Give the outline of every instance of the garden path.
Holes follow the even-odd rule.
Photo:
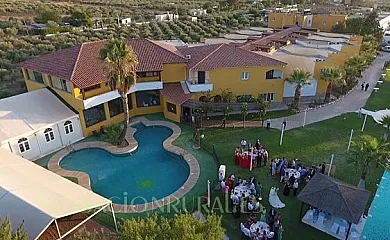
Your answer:
[[[352,112],[357,112],[359,109],[364,107],[373,90],[376,86],[382,71],[383,66],[386,61],[390,61],[390,53],[384,53],[380,56],[377,56],[372,65],[364,72],[362,77],[359,81],[358,86],[347,95],[339,100],[328,105],[323,107],[307,111],[306,120],[306,125],[318,122],[338,116],[345,113]],[[279,118],[271,120],[271,127],[280,129],[284,120],[288,121],[287,122],[286,130],[288,130],[300,127],[303,125],[304,118],[305,112],[300,112],[300,113],[286,117]],[[360,84],[364,82],[369,83],[370,87],[367,91],[361,91]]]

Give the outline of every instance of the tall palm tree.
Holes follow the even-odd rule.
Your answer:
[[[384,143],[373,137],[368,135],[362,135],[356,142],[352,142],[352,146],[348,160],[349,163],[353,163],[361,169],[361,179],[358,185],[364,187],[365,185],[365,180],[370,168],[373,167],[380,167],[387,168],[387,159],[390,155],[389,143]]]
[[[311,76],[312,76],[310,72],[306,71],[303,69],[295,69],[290,76],[284,80],[290,83],[295,84],[296,84],[295,88],[294,103],[294,108],[299,108],[299,104],[301,95],[302,88],[306,85],[311,85]]]
[[[327,102],[331,101],[330,100],[330,97],[332,90],[333,85],[342,83],[341,84],[345,85],[344,72],[342,69],[338,68],[326,68],[321,71],[321,78],[327,82],[328,84],[324,101]]]
[[[120,137],[122,144],[125,138],[127,129],[129,122],[128,97],[127,93],[128,93],[130,89],[136,82],[137,75],[136,74],[136,67],[138,64],[138,59],[136,54],[132,48],[126,44],[125,40],[121,39],[111,39],[100,52],[100,58],[106,62],[108,67],[108,75],[109,85],[112,90],[117,90],[121,97],[123,102],[124,113],[125,117],[124,122],[124,127],[122,133]]]
[[[390,135],[390,115],[386,115],[382,117],[380,121],[387,130],[385,134],[385,140],[388,140]]]

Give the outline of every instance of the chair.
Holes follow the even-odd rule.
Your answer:
[[[335,221],[332,226],[330,230],[331,233],[336,234],[337,234],[338,230],[339,230],[340,224]]]
[[[340,236],[344,236],[346,232],[346,230],[345,226],[340,226],[339,230],[339,234]]]
[[[317,226],[319,227],[323,227],[325,215],[324,214],[320,214],[316,223]]]
[[[309,210],[306,216],[306,220],[309,221],[313,221],[314,217],[314,211],[313,210]]]
[[[358,240],[358,238],[357,227],[354,223],[351,228],[350,239],[353,240]]]

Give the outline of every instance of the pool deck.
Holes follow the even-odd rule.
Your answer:
[[[183,186],[172,194],[157,201],[134,205],[125,205],[113,203],[115,213],[138,213],[155,209],[173,203],[187,194],[195,185],[200,175],[200,168],[197,159],[190,153],[179,147],[173,145],[173,141],[177,139],[181,134],[181,130],[179,126],[171,122],[163,121],[151,121],[144,117],[139,117],[134,119],[133,119],[130,125],[141,122],[146,126],[164,126],[172,129],[173,133],[163,143],[163,147],[167,150],[178,155],[182,155],[184,159],[190,167],[190,174]],[[138,143],[134,137],[136,129],[129,126],[126,135],[126,139],[130,145],[122,148],[118,147],[106,142],[95,141],[91,142],[85,142],[74,144],[71,149],[65,148],[59,151],[49,160],[48,169],[53,172],[64,177],[73,177],[78,179],[78,184],[92,191],[90,184],[90,180],[89,175],[83,172],[66,170],[60,167],[60,163],[63,158],[70,153],[75,150],[90,148],[101,148],[115,154],[128,153],[135,151],[138,147]]]

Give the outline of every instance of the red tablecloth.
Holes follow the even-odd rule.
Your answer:
[[[240,156],[239,158],[240,166],[245,169],[250,169],[250,166],[251,156],[247,155],[248,156]],[[253,163],[252,166],[253,169],[255,167]]]

